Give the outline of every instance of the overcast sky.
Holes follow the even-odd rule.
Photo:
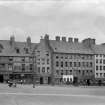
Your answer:
[[[25,41],[27,36],[29,36],[32,38],[32,42],[39,42],[41,36],[44,36],[45,34],[49,34],[51,39],[54,39],[56,35],[63,36],[71,37],[75,38],[76,37],[80,39],[80,41],[85,38],[88,37],[95,38],[97,41],[97,43],[104,43],[105,41],[105,0],[32,0],[34,1],[28,0],[10,0],[12,1],[6,0],[2,0],[4,1],[0,1],[0,39],[2,40],[9,39],[10,36],[14,34],[14,37],[15,35],[17,41]]]

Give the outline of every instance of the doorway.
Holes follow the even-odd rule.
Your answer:
[[[4,79],[2,74],[0,74],[0,83],[3,83]]]
[[[43,84],[43,77],[40,77],[40,84]]]
[[[51,82],[51,77],[48,77],[48,84],[52,83]]]
[[[78,83],[78,77],[74,77],[74,79],[73,83],[76,84]]]

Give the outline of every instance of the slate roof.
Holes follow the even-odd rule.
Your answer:
[[[93,52],[94,50],[94,54],[105,54],[105,45],[95,45],[93,46],[92,47]]]
[[[30,48],[28,47],[26,42],[16,42],[15,40],[15,44],[13,48],[13,45],[11,48],[10,41],[8,40],[0,40],[0,45],[4,46],[3,47],[3,48],[4,49],[0,48],[1,52],[0,51],[0,56],[30,56],[30,55],[32,52],[34,48],[37,44],[38,43],[32,43]],[[25,48],[28,48],[29,49],[29,53],[28,54],[26,53]],[[17,47],[20,51],[19,52],[21,53],[16,53],[16,51]]]
[[[81,54],[79,53],[84,54],[94,54],[94,53],[90,48],[86,48],[82,43],[73,43],[65,42],[61,41],[52,40],[48,41],[50,42],[50,46],[53,48],[54,52],[67,53],[78,53]]]

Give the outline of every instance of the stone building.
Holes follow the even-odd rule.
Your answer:
[[[41,83],[45,83],[50,84],[48,83],[57,84],[61,84],[63,80],[63,75],[73,75],[74,81],[76,82],[87,79],[93,79],[94,77],[94,70],[95,72],[94,65],[94,54],[91,48],[91,45],[95,45],[95,40],[93,39],[88,39],[84,40],[80,43],[77,38],[76,39],[75,37],[73,42],[73,38],[68,38],[68,42],[66,39],[66,37],[62,37],[62,41],[61,39],[58,35],[55,40],[50,40],[48,35],[44,35],[46,36],[44,38],[40,40],[40,44],[38,46],[36,51],[36,55],[37,59],[36,58],[37,66],[37,71],[39,76],[39,80]]]
[[[27,38],[26,42],[19,42],[15,41],[15,37],[13,36],[10,37],[10,40],[0,40],[0,82],[3,82],[8,80],[9,79],[23,80],[27,83],[32,83],[33,79],[33,77],[35,77],[35,81],[41,84],[60,84],[68,82],[66,81],[79,82],[85,80],[94,80],[96,79],[101,80],[99,79],[104,80],[105,78],[105,44],[97,45],[96,46],[95,39],[89,38],[85,39],[80,42],[78,38],[74,38],[69,37],[67,41],[66,37],[62,37],[56,36],[55,40],[53,40],[49,39],[49,35],[45,34],[44,38],[41,38],[39,43],[32,43],[30,37]]]
[[[0,40],[0,82],[4,82],[8,80],[9,79],[15,79],[20,80],[20,79],[24,80],[24,81],[29,83],[32,82],[33,68],[33,61],[32,52],[34,48],[37,44],[35,43],[31,43],[31,39],[29,36],[26,41],[27,42],[19,42],[15,41],[15,37],[11,35],[10,40]]]
[[[105,45],[103,44],[99,45],[97,45],[93,46],[94,52],[95,50],[95,56],[94,54],[95,58],[95,79],[98,80],[105,80]]]

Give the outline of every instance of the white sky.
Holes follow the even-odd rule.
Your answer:
[[[105,0],[22,0],[10,0],[12,1],[6,0],[2,0],[4,1],[0,1],[0,39],[2,40],[9,39],[10,36],[14,34],[14,37],[15,35],[17,41],[25,41],[27,36],[31,36],[32,40],[32,42],[39,42],[40,38],[40,36],[44,36],[46,33],[49,34],[51,39],[54,39],[57,35],[61,36],[74,37],[72,38],[76,37],[80,39],[81,40],[87,37],[95,38],[97,41],[97,43],[104,43],[105,41]]]

